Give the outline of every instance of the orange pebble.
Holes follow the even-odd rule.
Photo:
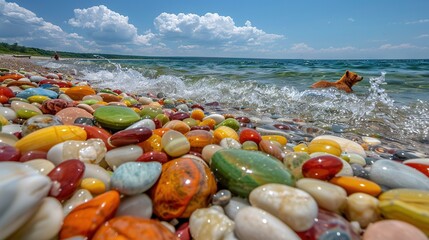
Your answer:
[[[152,132],[152,133],[157,135],[161,137],[168,131],[172,129],[164,128],[157,128],[159,129],[154,129]]]
[[[105,223],[96,233],[93,238],[93,240],[114,240],[123,239],[134,240],[141,239],[162,240],[177,239],[175,235],[166,227],[158,221],[156,220],[139,218],[131,216],[120,216],[112,219]]]
[[[96,94],[95,90],[88,86],[74,86],[76,87],[72,87],[66,90],[65,93],[67,95],[74,100],[79,101],[80,99],[81,101],[83,97],[87,95],[92,95]]]
[[[120,201],[120,194],[116,191],[112,190],[102,194],[78,206],[74,209],[64,218],[64,222],[59,234],[60,239],[64,239],[69,238],[76,236],[83,236],[91,240],[91,238],[99,227],[108,220],[113,217],[119,205]]]
[[[201,126],[208,126],[211,128],[209,129],[214,129],[215,124],[216,126],[216,121],[213,119],[209,118],[204,120],[198,125]]]
[[[205,116],[204,111],[198,108],[194,109],[191,113],[191,116],[190,117],[196,120],[200,120],[201,121]]]
[[[381,187],[377,184],[371,181],[364,179],[365,178],[346,176],[342,176],[338,177],[335,177],[330,180],[330,182],[341,187],[345,189],[348,195],[359,192],[368,194],[374,196],[378,196],[381,192]]]
[[[153,151],[161,152],[162,150],[162,137],[156,134],[153,134],[151,137],[146,140],[142,142],[137,144],[139,146],[143,149],[144,152],[148,152]]]

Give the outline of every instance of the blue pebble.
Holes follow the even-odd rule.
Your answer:
[[[56,99],[58,96],[59,95],[55,92],[54,91],[41,88],[30,88],[20,92],[15,96],[17,97],[25,99],[29,98],[28,97],[40,95],[42,96],[46,96],[52,99]]]
[[[159,162],[126,162],[128,163],[121,164],[114,172],[111,178],[111,188],[116,190],[123,194],[128,195],[133,195],[142,193],[146,191],[152,187],[156,182],[161,174],[162,166]]]

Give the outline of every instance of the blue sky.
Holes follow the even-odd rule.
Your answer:
[[[327,0],[323,1],[311,0],[290,1],[286,0],[163,0],[150,1],[112,0],[108,1],[88,0],[28,0],[10,1],[0,0],[0,41],[45,49],[64,51],[154,56],[195,56],[230,57],[287,58],[327,59],[407,58],[429,58],[429,0],[394,1],[382,0]]]

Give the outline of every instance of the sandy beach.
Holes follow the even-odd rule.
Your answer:
[[[0,55],[0,68],[6,68],[12,70],[18,70],[22,69],[28,71],[33,71],[41,73],[47,73],[49,69],[46,68],[35,64],[32,62],[36,59],[49,59],[48,57],[32,56],[31,55],[31,59],[25,58],[21,58],[13,57],[13,55],[7,54],[4,54]]]

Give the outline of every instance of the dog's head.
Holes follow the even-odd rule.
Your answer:
[[[352,86],[358,82],[359,82],[364,79],[363,78],[363,77],[355,73],[348,70],[345,73],[346,80],[350,85],[351,86]]]

